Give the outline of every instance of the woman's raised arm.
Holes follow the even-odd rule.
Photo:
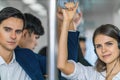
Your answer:
[[[73,63],[69,63],[67,59],[68,59],[68,50],[67,43],[68,35],[68,31],[71,24],[72,26],[73,22],[73,18],[76,13],[76,9],[78,8],[78,3],[76,3],[76,5],[72,2],[67,3],[65,4],[66,8],[64,9],[62,9],[63,15],[63,22],[61,28],[61,32],[58,45],[58,59],[57,66],[63,73],[67,74],[71,74],[74,70],[74,64]]]

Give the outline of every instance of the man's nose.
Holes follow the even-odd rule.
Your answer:
[[[36,47],[38,42],[36,40],[35,43],[35,47]]]
[[[14,39],[16,39],[16,33],[14,32],[11,33],[11,38]]]

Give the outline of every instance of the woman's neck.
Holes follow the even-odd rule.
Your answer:
[[[106,79],[107,80],[112,80],[113,77],[119,72],[120,72],[120,66],[119,68],[120,64],[120,60],[118,59],[117,58],[114,62],[107,64]]]

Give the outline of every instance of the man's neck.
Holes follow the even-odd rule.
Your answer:
[[[7,64],[10,63],[11,59],[12,61],[13,55],[13,51],[10,51],[3,49],[0,48],[0,56],[4,59]]]

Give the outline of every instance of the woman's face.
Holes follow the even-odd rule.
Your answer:
[[[115,39],[105,35],[100,34],[96,36],[95,39],[95,46],[96,52],[100,60],[101,60],[105,63],[108,64],[114,62],[116,59],[117,61],[117,59],[120,54],[118,46],[118,43]]]

